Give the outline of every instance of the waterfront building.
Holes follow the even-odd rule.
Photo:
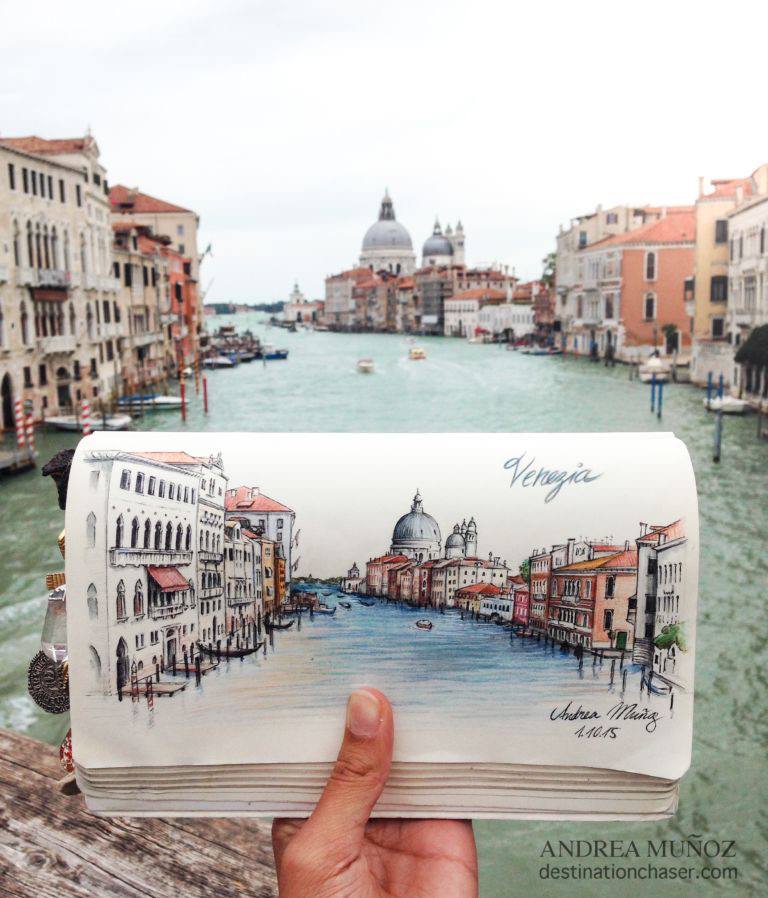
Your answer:
[[[290,585],[292,574],[292,555],[293,531],[295,520],[295,512],[287,506],[265,495],[256,487],[241,486],[235,489],[228,489],[225,498],[226,517],[236,517],[246,519],[251,530],[261,534],[281,547],[281,554],[284,564],[285,572],[281,589]],[[274,563],[270,558],[270,567],[274,569]]]
[[[501,592],[495,595],[487,593],[483,595],[480,601],[478,612],[481,617],[493,620],[499,620],[507,623],[512,622],[514,614],[514,599],[510,594]],[[490,585],[486,585],[486,591]]]
[[[637,540],[637,576],[630,621],[634,627],[633,661],[649,668],[668,682],[675,683],[678,655],[684,648],[684,637],[659,640],[663,632],[673,627],[677,629],[686,624],[687,610],[680,606],[681,595],[685,595],[685,538],[682,522],[678,520],[666,525],[641,525],[641,535]]]
[[[377,221],[368,228],[363,240],[359,263],[361,267],[376,272],[384,270],[394,274],[412,274],[415,267],[415,258],[411,237],[407,230],[396,218],[393,204],[387,190],[382,200]]]
[[[94,138],[88,135],[82,138],[48,140],[37,137],[0,138],[0,411],[0,430],[13,429],[13,401],[20,398],[30,404],[35,418],[68,411],[82,399],[97,399],[109,392],[114,383],[114,365],[106,359],[103,341],[116,338],[101,332],[100,311],[113,312],[118,284],[112,275],[110,252],[111,239],[105,173]]]
[[[182,663],[184,654],[191,655],[198,633],[198,614],[195,584],[199,476],[193,469],[164,461],[150,453],[127,453],[102,450],[89,454],[90,473],[84,502],[87,552],[92,554],[93,581],[88,585],[86,599],[95,637],[90,649],[94,684],[111,693],[130,687],[130,681]],[[94,563],[107,557],[107,565]]]
[[[475,557],[449,558],[436,562],[431,571],[431,586],[430,601],[436,607],[453,607],[456,603],[456,591],[464,587],[479,583],[489,583],[502,589],[506,586],[509,570],[499,558],[491,555],[487,560]]]
[[[388,583],[388,576],[390,568],[408,562],[409,558],[403,554],[389,554],[369,559],[366,566],[365,590],[367,594],[375,596],[387,596]]]
[[[252,563],[252,571],[250,575],[253,583],[253,608],[251,612],[258,621],[259,616],[263,617],[264,611],[263,564],[263,547],[261,535],[244,525],[242,532],[244,537],[250,540],[252,549],[251,555]],[[284,570],[282,574],[284,582]]]
[[[530,287],[530,296],[533,309],[533,316],[535,332],[538,338],[548,338],[555,330],[555,291],[542,280],[535,280],[522,284],[518,284],[515,288],[515,296],[517,297],[519,291],[527,291]]]
[[[527,627],[530,620],[530,592],[525,584],[516,584],[513,588],[512,596],[513,608],[512,620],[515,625],[523,627]]]
[[[547,606],[550,589],[552,566],[552,551],[545,549],[534,551],[529,558],[530,608],[529,617],[531,627],[542,631],[546,630],[547,622]]]
[[[262,569],[261,573],[263,592],[263,605],[264,613],[274,614],[278,606],[278,594],[276,560],[276,542],[261,533],[259,538],[261,546],[261,559]]]
[[[469,290],[456,293],[444,300],[444,331],[445,336],[474,337],[482,331],[489,333],[495,333],[487,327],[489,319],[486,319],[486,327],[482,329],[480,319],[481,311],[491,307],[495,308],[506,303],[507,295],[505,291],[497,290],[490,288],[474,288]]]
[[[509,596],[502,587],[491,583],[480,582],[461,587],[456,590],[454,598],[455,606],[471,614],[478,614],[482,613],[490,617],[490,611],[483,609],[483,604],[486,600],[491,603],[503,600],[509,604],[509,619],[511,619],[511,601]]]
[[[729,235],[729,263],[728,270],[730,293],[727,309],[727,335],[729,348],[735,355],[732,371],[725,376],[732,386],[733,395],[751,400],[756,407],[768,397],[768,373],[765,355],[752,354],[747,346],[744,352],[739,352],[755,329],[768,325],[768,163],[755,171],[749,179],[750,191],[728,215]]]
[[[356,563],[355,562],[347,572],[347,576],[343,578],[341,586],[343,592],[350,593],[355,593],[360,591],[364,588],[365,582],[365,578],[361,576],[360,571]]]
[[[357,297],[354,291],[359,283],[365,283],[371,279],[371,271],[366,267],[358,267],[327,277],[325,283],[325,297],[322,323],[334,330],[348,331],[354,329],[357,321],[356,307]]]
[[[630,612],[634,613],[634,600],[638,566],[636,549],[630,549],[627,544],[622,551],[590,558],[583,561],[569,562],[564,566],[553,569],[548,610],[548,633],[551,638],[574,646],[579,645],[585,648],[622,652],[632,650],[634,637],[634,619],[630,619]]]
[[[448,266],[421,268],[414,275],[415,307],[415,329],[420,333],[430,335],[442,335],[444,331],[444,302],[453,295],[455,280],[454,273]]]
[[[711,190],[705,192],[704,179],[700,177],[698,196],[695,204],[696,232],[694,263],[693,302],[693,346],[691,364],[691,381],[700,386],[706,385],[710,372],[716,384],[722,374],[726,386],[731,383],[733,357],[733,348],[730,344],[727,317],[729,298],[729,214],[746,198],[750,196],[752,186],[749,178],[719,179],[711,181]]]
[[[128,222],[114,222],[113,267],[114,275],[120,285],[119,299],[110,322],[109,306],[102,308],[100,328],[108,335],[114,332],[118,338],[113,352],[113,340],[105,339],[106,361],[114,363],[116,383],[124,385],[126,392],[139,393],[148,385],[165,379],[173,366],[173,358],[170,302],[165,299],[163,285],[167,278],[165,259],[162,254],[163,244],[146,226],[138,226]],[[87,326],[91,326],[90,315]]]
[[[296,324],[317,324],[323,315],[324,305],[322,301],[318,300],[311,301],[306,299],[296,282],[286,304],[284,305],[282,316],[284,321]]]
[[[246,534],[249,533],[246,520],[229,518],[224,523],[224,549],[226,580],[226,614],[225,618],[226,632],[230,637],[238,633],[245,635],[248,627],[256,621],[256,602],[254,576],[254,550],[253,539]]]
[[[478,325],[479,333],[494,340],[502,339],[508,341],[519,340],[536,334],[535,312],[531,297],[531,292],[525,290],[526,285],[516,285],[512,291],[511,286],[506,291],[512,297],[500,303],[486,303],[481,306],[478,316]]]

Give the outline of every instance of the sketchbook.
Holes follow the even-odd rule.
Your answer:
[[[67,630],[73,754],[80,788],[95,813],[122,815],[307,815],[316,804],[339,747],[349,691],[365,685],[381,689],[394,705],[396,732],[393,771],[374,813],[379,816],[658,820],[673,814],[691,753],[699,535],[695,480],[686,447],[671,434],[217,434],[100,432],[81,440],[70,473],[66,513]]]

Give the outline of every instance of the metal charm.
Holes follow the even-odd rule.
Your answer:
[[[68,665],[55,662],[41,650],[35,655],[30,663],[28,671],[28,691],[33,700],[44,710],[49,713],[63,713],[69,710],[70,704],[69,698]]]

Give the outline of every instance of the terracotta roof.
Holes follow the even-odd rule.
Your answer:
[[[225,500],[225,508],[227,512],[238,511],[273,512],[291,512],[292,509],[269,497],[260,493],[257,488],[252,488],[245,486],[241,486],[236,489],[227,490]]]
[[[737,188],[743,188],[745,198],[750,196],[752,192],[752,184],[750,178],[738,178],[734,179],[715,179],[710,182],[714,189],[703,197],[708,199],[719,198],[725,199],[736,196]]]
[[[591,543],[592,548],[597,551],[610,552],[618,552],[623,551],[623,546],[611,544]]]
[[[261,539],[260,535],[247,528],[245,528],[240,532],[247,537],[254,540],[259,540]]]
[[[176,567],[171,566],[165,567],[153,566],[151,565],[147,567],[148,573],[162,590],[168,592],[180,591],[189,588],[189,583]]]
[[[463,595],[468,594],[472,595],[479,594],[487,596],[496,596],[504,592],[501,588],[493,584],[485,583],[477,583],[468,586],[462,587],[456,590],[456,595],[462,594]]]
[[[146,452],[132,453],[138,456],[168,464],[177,465],[196,465],[206,460],[201,458],[192,456],[185,452]]]
[[[114,211],[129,213],[167,213],[190,212],[190,210],[127,187],[123,185],[115,185],[110,188],[109,195],[110,202]]]
[[[413,277],[409,276],[405,276],[398,279],[398,287],[403,289],[407,288],[411,288],[415,286],[415,282]]]
[[[398,554],[396,555],[390,555],[388,554],[371,559],[369,563],[395,563],[404,561],[408,561],[407,556]]]
[[[597,570],[605,570],[637,567],[637,549],[622,550],[622,551],[612,555],[574,563],[556,569],[554,573],[559,574],[570,572],[585,572]]]
[[[695,238],[695,214],[692,207],[684,207],[679,211],[670,212],[662,218],[650,222],[632,231],[627,232],[608,239],[604,244],[617,245],[640,243],[648,243],[652,244],[693,242]]]
[[[680,538],[684,536],[682,521],[679,519],[667,525],[649,525],[649,532],[637,540],[638,543],[649,544],[653,544],[658,543],[660,537],[663,533],[669,541]]]
[[[22,137],[12,137],[0,138],[0,145],[3,145],[37,155],[58,155],[69,154],[84,151],[94,142],[92,137],[86,136],[78,138],[46,139],[33,135]]]

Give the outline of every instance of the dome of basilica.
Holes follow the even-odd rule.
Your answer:
[[[373,250],[399,249],[412,250],[412,243],[411,238],[406,228],[396,220],[392,201],[387,192],[382,201],[378,220],[369,227],[364,237],[362,247],[363,252]]]
[[[421,497],[417,491],[410,512],[402,516],[397,522],[393,530],[392,543],[393,550],[400,548],[411,548],[422,547],[428,544],[441,544],[441,535],[438,523],[432,516],[423,511]]]

